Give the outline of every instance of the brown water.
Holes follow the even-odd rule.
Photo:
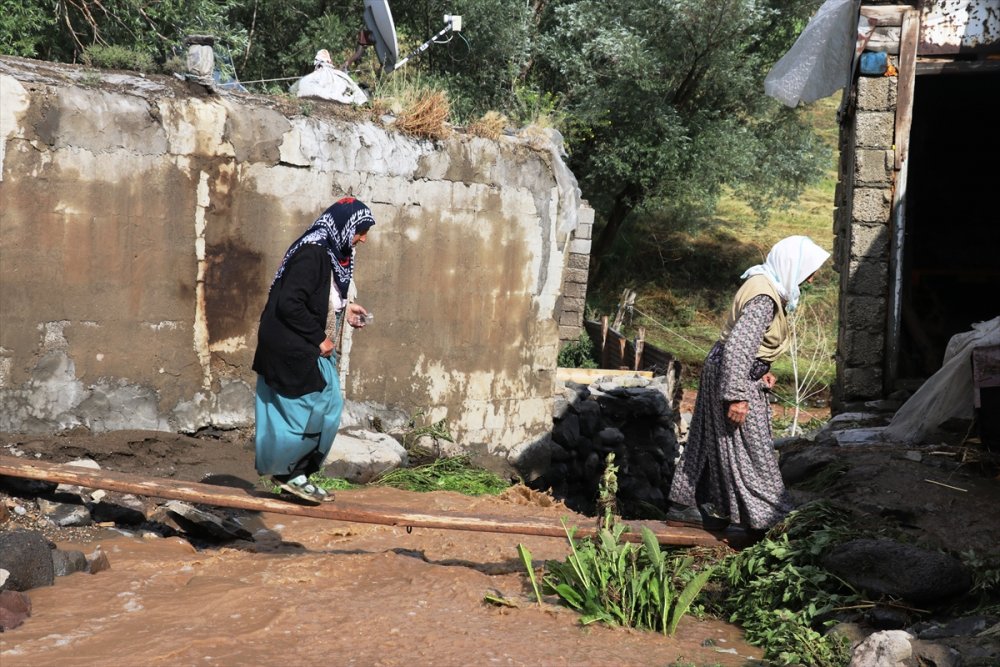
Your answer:
[[[55,586],[30,591],[34,615],[21,627],[0,635],[1,667],[41,666],[272,665],[670,665],[676,660],[698,665],[743,665],[761,653],[743,642],[738,629],[715,620],[684,619],[675,637],[597,625],[581,627],[576,612],[551,604],[535,606],[515,548],[519,541],[530,549],[536,561],[565,558],[566,540],[483,533],[385,527],[263,514],[262,524],[281,535],[259,553],[228,548],[198,551],[180,538],[111,538],[99,542],[111,561],[111,570],[92,575],[76,574],[58,579]],[[388,488],[343,493],[355,501],[427,508],[429,503],[446,510],[527,516],[542,513],[567,514],[565,508],[522,507],[493,498],[472,499],[452,494],[406,494]],[[518,609],[484,604],[485,594],[499,594],[518,603]],[[91,552],[96,544],[59,546]]]

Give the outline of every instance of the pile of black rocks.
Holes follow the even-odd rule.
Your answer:
[[[557,398],[550,444],[550,463],[546,471],[528,483],[532,488],[548,492],[575,511],[590,515],[596,514],[598,486],[610,453],[614,455],[613,463],[617,468],[617,509],[622,517],[628,519],[661,519],[669,504],[667,498],[676,462],[680,453],[678,442],[679,415],[674,384],[667,377],[606,376],[589,385],[567,382],[563,395]]]

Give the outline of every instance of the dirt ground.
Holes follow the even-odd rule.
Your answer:
[[[55,586],[30,590],[34,612],[24,625],[0,635],[3,667],[58,665],[280,665],[291,661],[343,665],[745,665],[761,657],[761,650],[745,643],[738,628],[714,619],[685,618],[675,637],[606,626],[580,626],[578,614],[547,599],[543,606],[536,605],[516,549],[519,542],[529,549],[537,566],[547,559],[565,559],[566,539],[381,526],[242,512],[238,516],[257,537],[254,547],[193,545],[180,537],[125,536],[110,528],[41,529],[62,548],[92,553],[98,546],[108,555],[112,569],[95,575],[78,574],[57,578]],[[0,434],[0,452],[60,463],[83,457],[95,459],[104,469],[195,481],[256,483],[252,450],[237,433],[209,439],[154,432],[114,432],[94,436],[83,433],[40,438]],[[518,491],[499,497],[467,497],[447,492],[420,494],[381,487],[337,492],[340,500],[417,512],[434,510],[505,517],[564,517],[580,526],[593,522],[545,496],[518,486]],[[8,521],[8,527],[34,527],[31,512]],[[517,606],[498,606],[483,601],[486,595],[502,597]]]
[[[110,528],[43,529],[60,546],[90,553],[99,546],[109,556],[112,570],[96,575],[76,574],[58,579],[54,587],[32,590],[33,616],[20,628],[0,635],[4,667],[23,665],[268,665],[300,660],[345,665],[649,665],[746,665],[759,658],[762,651],[745,643],[738,628],[714,619],[685,619],[675,637],[600,626],[580,627],[576,613],[554,604],[535,605],[516,551],[518,542],[528,547],[536,562],[566,557],[565,539],[379,526],[244,512],[240,518],[258,538],[254,548],[195,546],[179,537],[125,536]],[[857,511],[875,528],[882,522],[904,529],[917,543],[954,552],[996,553],[1000,539],[1000,484],[995,467],[974,442],[942,442],[915,448],[889,445],[844,447],[800,442],[782,450],[784,456],[820,464],[832,474],[817,488],[815,475],[792,487],[797,502],[826,497]],[[90,457],[106,469],[184,480],[252,484],[258,482],[248,437],[234,432],[195,438],[177,434],[125,431],[94,435],[84,432],[45,437],[0,434],[0,453],[57,462]],[[414,512],[437,510],[515,518],[553,516],[584,526],[593,520],[575,514],[547,496],[525,492],[478,499],[445,492],[418,494],[383,488],[337,492],[342,499]],[[13,514],[6,528],[30,525],[33,516]],[[484,602],[484,595],[502,596],[516,606],[497,606]]]

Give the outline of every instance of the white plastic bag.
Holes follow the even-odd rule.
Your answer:
[[[791,107],[827,97],[849,84],[859,29],[857,0],[826,0],[811,19],[789,51],[775,64],[765,79],[764,88],[767,95]]]
[[[362,105],[368,101],[367,96],[347,74],[330,66],[322,66],[301,79],[296,84],[296,95],[300,98],[318,98],[348,104]]]

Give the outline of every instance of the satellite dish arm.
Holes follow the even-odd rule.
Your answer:
[[[445,15],[446,26],[443,29],[419,46],[411,53],[404,58],[396,62],[391,71],[395,71],[403,67],[410,59],[415,57],[428,49],[430,45],[453,30],[458,33],[462,28],[462,16]]]

